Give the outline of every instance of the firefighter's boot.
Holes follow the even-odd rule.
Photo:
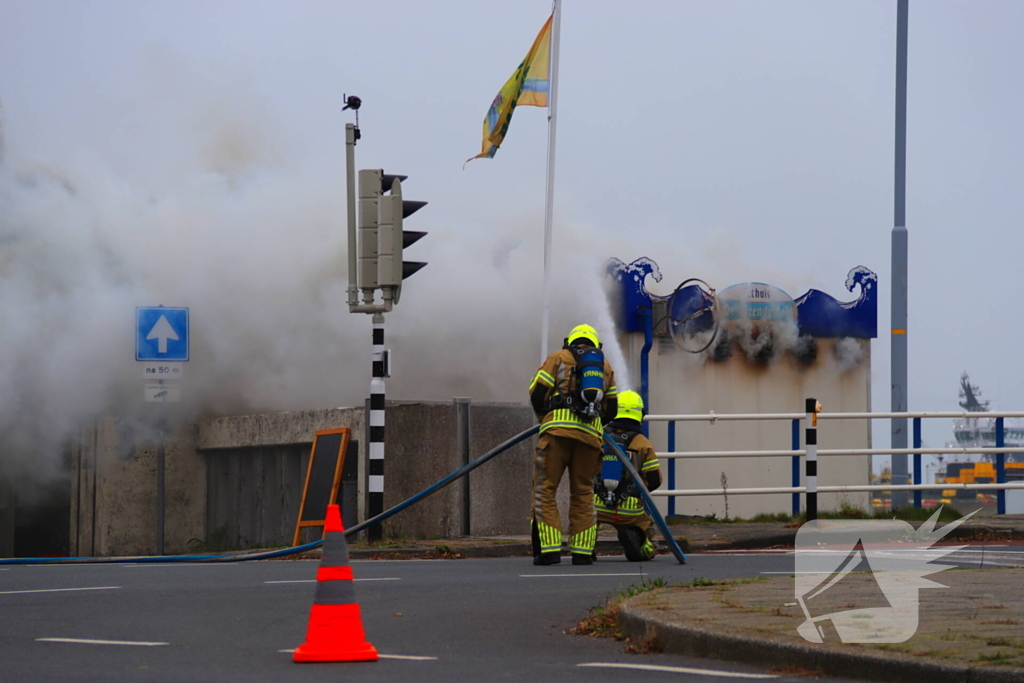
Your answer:
[[[623,527],[618,529],[618,539],[623,547],[627,560],[632,561],[646,561],[652,559],[656,553],[654,546],[644,531],[637,527],[633,526]]]

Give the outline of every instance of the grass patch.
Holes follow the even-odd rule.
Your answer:
[[[642,581],[640,585],[635,584],[631,585],[619,594],[622,599],[630,598],[648,591],[667,586],[666,581],[661,576],[650,581]]]
[[[898,508],[866,510],[848,503],[842,503],[838,509],[819,511],[818,518],[835,520],[852,519],[897,519],[910,522],[924,522],[941,508],[938,522],[947,523],[960,519],[961,513],[951,506],[936,506],[919,509],[911,505]],[[714,513],[703,516],[670,515],[665,518],[668,525],[720,525],[743,523],[770,523],[799,525],[806,522],[806,514],[796,516],[783,512],[761,513],[750,518],[720,518]]]
[[[663,578],[659,577],[650,581],[644,580],[639,584],[633,584],[603,604],[592,607],[585,618],[578,622],[576,626],[566,630],[567,634],[613,638],[619,641],[630,642],[621,629],[620,616],[622,603],[627,599],[658,588],[666,587],[667,583]],[[628,646],[626,651],[632,653],[652,653],[661,651],[660,645],[653,636],[647,636]]]
[[[750,523],[790,523],[793,519],[792,515],[779,512],[781,513],[761,513],[749,519]]]
[[[999,652],[988,654],[978,654],[973,661],[978,663],[1001,664],[1011,665],[1016,663],[1016,655],[1012,653]]]
[[[694,578],[691,582],[684,584],[680,584],[683,586],[695,587],[706,586],[711,586],[716,585],[716,581],[704,577]]]
[[[197,553],[209,553],[222,552],[236,549],[233,544],[229,543],[228,536],[227,523],[215,529],[205,539],[193,538],[188,541],[187,545],[192,552]]]

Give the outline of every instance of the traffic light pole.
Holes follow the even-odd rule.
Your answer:
[[[402,221],[428,203],[424,201],[404,200],[400,183],[408,176],[385,174],[382,169],[359,170],[357,187],[354,148],[360,137],[357,112],[355,124],[346,124],[347,215],[348,239],[348,306],[351,313],[372,313],[372,368],[368,432],[367,503],[369,518],[376,517],[384,511],[385,378],[390,376],[388,351],[384,348],[384,313],[391,311],[398,302],[403,281],[425,266],[425,262],[403,261],[404,249],[424,236],[425,232],[404,230]],[[379,523],[368,528],[368,537],[371,542],[382,539],[382,528]],[[361,99],[348,96],[345,109],[359,110]],[[381,290],[381,303],[378,303],[377,290]],[[363,302],[359,303],[360,290]]]
[[[373,317],[372,347],[373,351],[372,376],[370,387],[369,439],[368,460],[368,511],[370,519],[384,512],[384,450],[385,428],[385,392],[386,356],[384,348],[384,313],[375,313]],[[382,528],[379,523],[368,528],[368,537],[371,542],[382,539]]]

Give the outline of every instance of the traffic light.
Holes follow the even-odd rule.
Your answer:
[[[358,261],[358,287],[364,291],[364,298],[369,290],[369,301],[372,302],[373,292],[378,286],[378,238],[379,202],[382,192],[383,172],[379,169],[359,170],[359,199],[358,234],[359,238]]]
[[[403,281],[424,267],[426,262],[404,261],[404,249],[425,236],[426,232],[404,230],[404,219],[414,213],[428,203],[423,201],[403,200],[401,182],[406,176],[385,176],[381,178],[384,183],[384,191],[390,190],[390,196],[381,196],[379,205],[378,254],[377,284],[384,289],[384,300],[398,302]]]

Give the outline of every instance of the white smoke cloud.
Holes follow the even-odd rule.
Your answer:
[[[40,159],[17,154],[17,131],[8,131],[8,154],[0,157],[0,310],[4,323],[0,376],[0,462],[8,471],[57,469],[62,446],[84,420],[103,413],[151,421],[158,408],[143,402],[143,375],[133,357],[135,306],[189,306],[193,350],[182,383],[182,404],[169,408],[182,418],[361,404],[369,392],[370,316],[348,314],[344,174],[292,159],[283,151],[271,116],[254,95],[216,72],[202,73],[160,54],[151,67],[162,86],[142,95],[121,124],[127,138],[98,132],[96,142],[58,158]],[[484,231],[434,230],[417,248],[430,265],[409,283],[396,310],[387,316],[387,345],[394,350],[394,377],[387,382],[389,398],[449,400],[453,397],[523,402],[540,357],[543,221],[538,211],[508,218]],[[585,321],[597,326],[622,386],[630,386],[601,289],[599,270],[614,246],[583,237],[587,226],[556,226],[550,352],[572,326]]]
[[[837,340],[834,349],[834,353],[838,364],[841,371],[847,372],[855,368],[859,365],[865,354],[863,343],[861,340],[849,337],[844,337]]]

